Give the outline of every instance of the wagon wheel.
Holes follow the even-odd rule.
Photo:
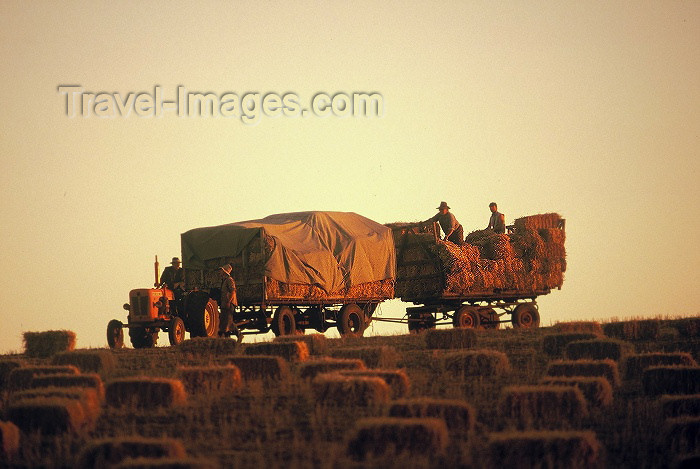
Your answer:
[[[158,332],[150,332],[147,328],[141,327],[133,327],[129,329],[129,334],[131,342],[134,348],[151,348],[156,345],[158,336]]]
[[[479,315],[476,308],[470,306],[464,305],[456,311],[453,317],[453,326],[456,328],[471,328],[475,329],[479,327],[480,324]]]
[[[480,310],[480,323],[484,329],[500,329],[499,314],[492,308],[489,308]]]
[[[533,303],[522,303],[516,307],[512,314],[512,323],[514,328],[534,329],[539,327],[540,319],[539,313]]]
[[[287,306],[279,306],[273,315],[271,327],[275,336],[282,336],[291,335],[296,333],[296,323],[293,310]]]
[[[360,337],[363,335],[366,325],[366,321],[363,310],[357,304],[346,304],[341,309],[338,316],[337,327],[339,332],[342,337]]]
[[[185,326],[183,320],[179,317],[173,317],[170,322],[169,327],[168,335],[170,344],[175,346],[180,345],[184,341],[185,333]]]
[[[123,325],[119,320],[114,319],[109,322],[107,328],[107,339],[109,347],[115,349],[123,348],[124,344],[124,340]]]

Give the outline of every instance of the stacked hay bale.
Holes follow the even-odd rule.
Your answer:
[[[497,234],[490,230],[476,231],[468,234],[461,246],[437,239],[432,226],[396,223],[387,225],[392,228],[397,252],[397,269],[396,296],[406,299],[432,297],[448,294],[465,295],[496,290],[525,291],[539,291],[560,287],[563,283],[563,274],[566,269],[565,232],[563,228],[563,221],[558,214],[553,213],[516,219],[512,234]]]

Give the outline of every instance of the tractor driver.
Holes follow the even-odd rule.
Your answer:
[[[235,282],[231,275],[232,267],[229,263],[220,267],[221,283],[220,289],[221,295],[220,310],[221,308],[219,336],[225,337],[231,332],[240,337],[240,333],[233,321],[234,309],[238,304],[236,287]]]
[[[165,285],[179,297],[184,291],[184,271],[181,267],[181,263],[179,257],[172,257],[171,266],[165,267],[160,278],[160,286]]]

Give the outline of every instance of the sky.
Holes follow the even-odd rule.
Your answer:
[[[699,315],[700,219],[698,182],[700,155],[700,1],[556,1],[214,2],[30,2],[1,0],[0,5],[0,313],[0,353],[22,351],[22,332],[67,329],[77,333],[77,347],[105,347],[107,321],[127,318],[121,307],[131,289],[151,286],[154,260],[180,255],[180,234],[190,229],[264,217],[269,214],[311,210],[353,211],[381,223],[426,220],[446,200],[467,233],[487,226],[490,201],[497,201],[508,222],[523,215],[558,211],[567,221],[567,270],[563,288],[538,299],[543,326],[559,321]],[[217,113],[197,112],[197,106],[156,110],[156,89],[162,101],[175,101],[180,93],[214,93]],[[342,107],[355,93],[381,96],[381,115]],[[380,306],[380,317],[401,317],[407,305],[395,299]],[[366,333],[372,335],[404,333],[407,327],[375,322]],[[294,101],[282,109],[284,96]]]

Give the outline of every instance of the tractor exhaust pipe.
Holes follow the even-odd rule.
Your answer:
[[[155,256],[154,269],[155,279],[154,283],[154,287],[158,287],[159,285],[159,264],[157,255]]]

